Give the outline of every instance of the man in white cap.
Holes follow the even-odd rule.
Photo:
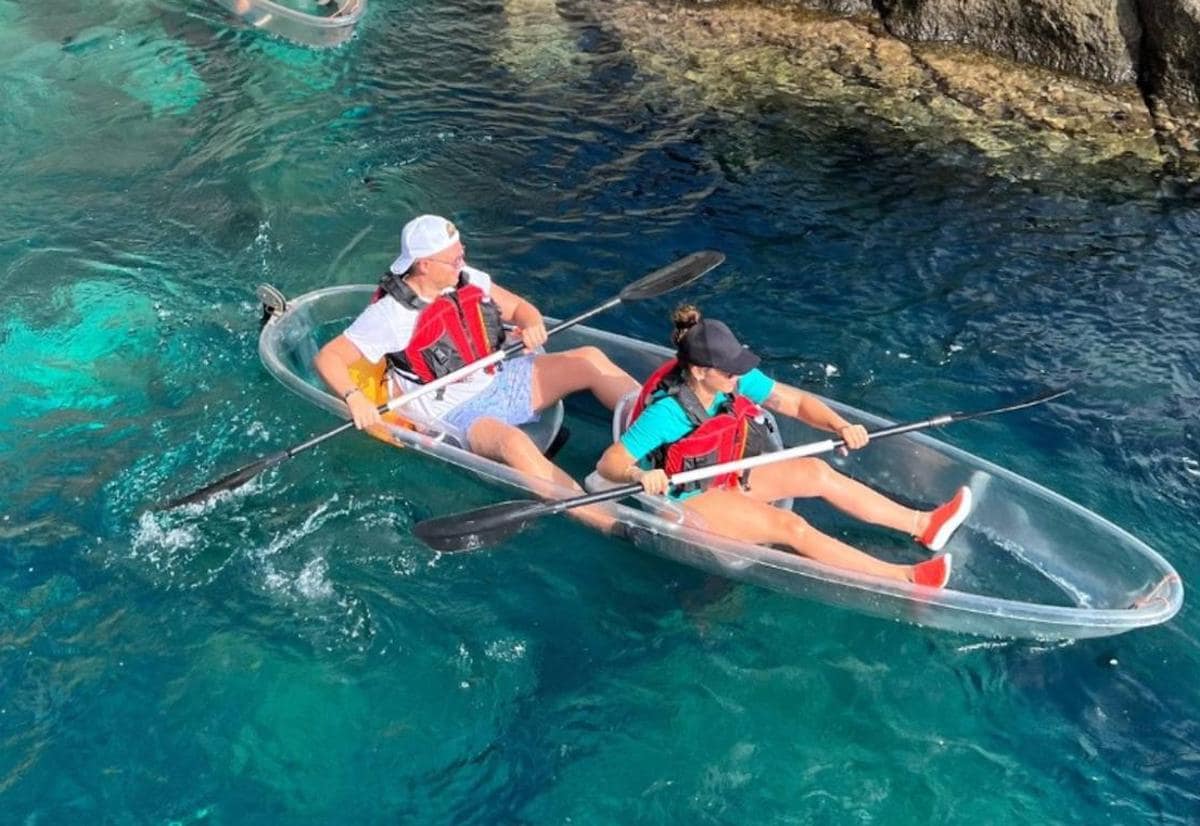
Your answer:
[[[440,391],[422,396],[404,408],[403,414],[445,430],[474,452],[509,465],[520,471],[578,489],[576,482],[542,455],[535,443],[519,428],[572,392],[587,389],[609,409],[638,384],[594,346],[551,354],[533,354],[548,338],[542,315],[534,305],[493,283],[488,274],[465,264],[465,249],[455,225],[440,216],[422,215],[406,223],[401,234],[401,252],[383,278],[374,300],[343,333],[324,347],[315,358],[315,367],[330,388],[346,401],[358,429],[382,423],[375,404],[364,396],[350,374],[350,366],[363,357],[373,363],[387,357],[393,397],[494,352],[503,341],[502,321],[515,325],[527,349],[526,355],[506,359],[499,367],[480,370]]]

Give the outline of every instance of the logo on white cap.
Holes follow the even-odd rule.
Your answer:
[[[439,216],[426,214],[410,220],[403,228],[401,234],[401,253],[390,266],[391,273],[399,275],[410,269],[415,260],[435,255],[455,243],[459,236],[457,229],[451,222]]]

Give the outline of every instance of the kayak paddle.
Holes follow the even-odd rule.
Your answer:
[[[643,492],[641,484],[631,484],[581,496],[549,502],[528,499],[508,501],[473,510],[425,520],[416,524],[413,533],[432,549],[445,552],[467,551],[498,543],[520,532],[537,519],[579,507],[623,498]],[[674,486],[782,461],[825,453],[846,445],[843,439],[827,439],[821,441],[675,474],[669,481]],[[1022,409],[1048,402],[1070,393],[1070,389],[1062,389],[1006,406],[979,411],[944,414],[928,419],[884,428],[868,433],[871,440]]]
[[[655,271],[624,287],[619,294],[574,317],[559,323],[547,330],[548,336],[563,331],[624,302],[643,300],[661,295],[693,282],[725,261],[724,253],[708,250],[693,253]],[[343,432],[354,428],[354,421],[349,421],[329,431],[292,447],[261,458],[192,493],[173,499],[154,509],[165,510],[203,501],[221,492],[236,489],[264,471]],[[380,414],[395,410],[418,398],[434,392],[475,372],[487,368],[524,349],[524,343],[517,342],[391,400],[378,408]]]

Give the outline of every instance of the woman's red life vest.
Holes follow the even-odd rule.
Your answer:
[[[409,379],[421,383],[427,383],[488,355],[503,345],[505,335],[499,309],[480,287],[469,283],[464,272],[454,291],[440,296],[428,304],[423,302],[401,276],[388,272],[384,276],[372,299],[372,304],[387,295],[418,314],[414,330],[407,346],[401,351],[388,353],[386,357],[390,366]]]
[[[665,397],[674,397],[694,427],[686,436],[657,450],[649,457],[654,466],[662,469],[669,475],[761,454],[774,449],[776,441],[766,411],[743,395],[733,394],[723,401],[716,414],[710,415],[683,379],[676,359],[671,359],[655,371],[642,387],[631,414],[630,425],[653,402]],[[731,487],[740,483],[748,485],[749,473],[733,472],[676,487],[679,492],[717,487]]]

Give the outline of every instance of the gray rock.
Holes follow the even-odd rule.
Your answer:
[[[841,16],[859,16],[866,15],[878,18],[875,0],[749,0],[760,6],[776,8],[785,8],[790,7],[822,11]],[[727,6],[734,4],[727,0],[670,0],[671,4],[698,8]]]
[[[977,48],[1002,57],[1109,84],[1137,84],[1144,94],[1169,107],[1176,118],[1194,119],[1200,109],[1200,0],[751,0],[763,6],[807,8],[844,16],[871,16],[881,20],[890,33],[911,42],[948,42]],[[720,5],[716,0],[691,0],[692,5]]]
[[[1191,182],[1200,181],[1200,2],[1196,0],[1139,0],[1145,34],[1139,85],[1155,124],[1155,136],[1167,161],[1163,171]]]
[[[974,46],[1000,56],[1106,83],[1133,83],[1137,78],[1142,31],[1135,0],[952,0],[878,0],[882,18],[889,31],[898,36],[916,41],[945,41]]]
[[[796,5],[802,5],[808,8],[816,9],[840,15],[876,15],[875,3],[870,0],[807,0]]]
[[[1142,85],[1145,92],[1165,102],[1183,103],[1192,108],[1200,107],[1200,0],[1139,0],[1141,24],[1145,30]]]

